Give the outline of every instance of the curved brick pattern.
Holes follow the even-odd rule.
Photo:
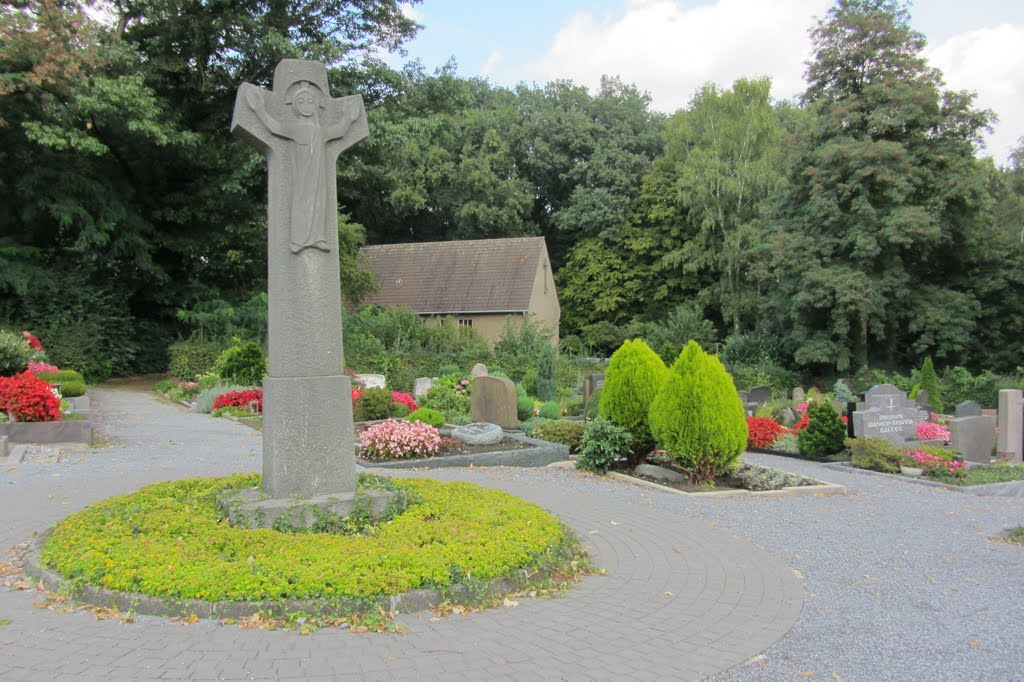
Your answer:
[[[304,637],[293,632],[245,631],[211,622],[184,626],[159,618],[141,617],[131,625],[95,620],[87,613],[59,614],[32,607],[33,594],[0,590],[0,617],[13,621],[0,630],[0,679],[480,679],[697,678],[745,661],[784,635],[799,618],[802,589],[793,574],[779,559],[730,533],[664,510],[609,499],[601,481],[570,493],[562,487],[571,472],[533,471],[528,477],[500,470],[430,472],[437,478],[470,480],[507,490],[555,511],[581,534],[608,575],[590,577],[561,599],[521,599],[519,606],[435,620],[430,612],[399,617],[408,635],[356,635],[329,628]],[[9,547],[89,503],[154,481],[258,469],[258,435],[238,424],[187,413],[140,393],[95,391],[94,417],[111,441],[109,448],[67,450],[58,462],[31,459],[0,476],[9,521],[0,527],[0,543]]]

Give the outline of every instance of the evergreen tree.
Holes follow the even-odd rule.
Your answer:
[[[556,400],[556,391],[557,390],[555,353],[551,343],[544,343],[541,349],[537,367],[537,397],[543,402],[549,402]]]
[[[844,445],[847,434],[847,428],[830,404],[826,402],[815,402],[808,408],[808,425],[798,433],[798,447],[801,454],[808,457],[821,458],[840,452],[844,449]]]
[[[639,339],[625,341],[620,348],[613,353],[606,371],[599,409],[599,415],[628,430],[633,435],[633,451],[630,456],[630,465],[635,466],[650,452],[654,444],[648,420],[648,413],[650,405],[666,377],[667,371],[662,360],[646,343]]]
[[[680,354],[650,406],[650,424],[656,443],[689,472],[691,484],[704,483],[734,467],[746,446],[748,433],[744,410],[731,377],[717,357],[705,353],[692,339]]]
[[[925,358],[920,375],[920,388],[927,391],[929,402],[934,412],[942,413],[944,409],[944,405],[940,393],[940,385],[933,364],[932,358],[929,356]]]
[[[922,54],[926,39],[910,27],[907,6],[893,0],[839,0],[811,32],[815,55],[807,70],[808,88],[803,99],[810,113],[793,140],[788,189],[780,204],[772,247],[779,286],[774,298],[777,315],[790,318],[796,363],[807,367],[841,371],[881,361],[899,364],[924,351],[952,358],[969,348],[979,311],[978,298],[958,281],[961,272],[970,272],[971,240],[984,223],[984,186],[974,152],[991,114],[972,108],[972,94],[944,91],[939,73],[928,66]]]

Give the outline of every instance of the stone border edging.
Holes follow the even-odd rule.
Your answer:
[[[1016,497],[1024,497],[1024,481],[1014,481],[968,486],[959,486],[947,483],[929,480],[919,477],[914,477],[875,471],[856,467],[849,463],[827,463],[822,466],[846,473],[885,477],[928,487],[941,488],[956,492],[978,496],[1004,496],[999,493],[1005,490],[1020,490],[1022,494]]]
[[[93,439],[93,429],[91,420],[64,420],[44,422],[7,422],[0,424],[0,435],[7,435],[9,444],[22,443],[43,443],[47,444],[68,443],[78,443],[91,444]]]
[[[531,446],[527,448],[483,453],[398,461],[376,461],[357,459],[357,463],[364,467],[391,469],[473,467],[505,466],[514,467],[543,467],[556,462],[570,459],[569,447],[565,445],[536,439],[523,435],[505,432],[506,437]]]
[[[846,486],[824,482],[818,485],[800,486],[788,486],[779,490],[765,491],[733,490],[714,491],[690,493],[667,486],[616,472],[608,471],[607,475],[615,479],[676,494],[691,496],[695,498],[725,498],[751,496],[760,497],[792,497],[826,495],[845,495],[847,491]]]
[[[43,545],[55,526],[51,526],[33,539],[24,557],[23,570],[25,574],[38,580],[47,591],[67,594],[79,604],[113,608],[121,612],[164,617],[196,617],[206,619],[241,619],[259,613],[278,617],[293,613],[301,612],[316,616],[342,616],[355,611],[378,606],[391,613],[411,613],[430,610],[448,599],[466,597],[499,597],[521,591],[524,585],[530,585],[547,580],[548,574],[541,572],[530,573],[524,569],[515,570],[512,577],[496,578],[489,581],[483,591],[463,584],[454,584],[444,591],[430,588],[415,589],[399,594],[361,600],[353,598],[329,599],[294,599],[210,602],[203,600],[153,596],[140,593],[117,591],[91,585],[75,586],[72,581],[39,563],[39,555]]]

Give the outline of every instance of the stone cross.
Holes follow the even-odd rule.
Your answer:
[[[355,468],[350,379],[344,375],[337,218],[336,163],[339,153],[368,135],[366,114],[360,95],[331,99],[324,64],[286,58],[275,69],[271,92],[243,82],[237,93],[230,131],[265,155],[268,166],[268,375],[264,380],[263,493],[270,498],[309,498],[355,491]]]

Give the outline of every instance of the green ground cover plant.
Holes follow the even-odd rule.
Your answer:
[[[995,465],[986,465],[970,467],[963,476],[950,476],[934,474],[930,478],[953,485],[969,486],[1018,481],[1024,480],[1024,464],[999,464]]]
[[[850,453],[850,460],[852,465],[859,468],[887,473],[899,473],[901,460],[903,456],[902,452],[886,440],[874,438],[854,438],[846,440],[846,446]]]
[[[551,442],[563,444],[568,447],[571,454],[575,454],[579,449],[582,437],[587,425],[585,421],[577,421],[560,420],[544,423],[531,430],[528,434],[531,437]]]
[[[216,501],[224,492],[259,486],[259,475],[250,474],[219,478],[201,478],[157,484],[95,504],[59,522],[41,550],[41,562],[75,582],[163,597],[242,601],[299,598],[372,598],[422,587],[444,588],[469,575],[478,582],[509,575],[517,570],[554,569],[555,556],[564,572],[581,559],[576,538],[557,519],[537,506],[502,492],[466,483],[443,483],[426,479],[394,479],[395,486],[406,491],[411,501],[406,511],[386,524],[374,526],[370,534],[286,533],[264,529],[241,529],[226,524]]]

